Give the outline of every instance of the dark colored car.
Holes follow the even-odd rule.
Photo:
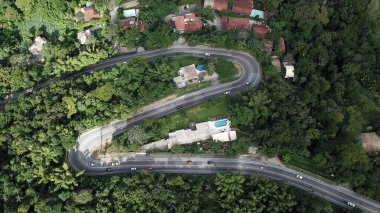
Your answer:
[[[113,169],[110,168],[106,168],[106,171],[109,172]]]

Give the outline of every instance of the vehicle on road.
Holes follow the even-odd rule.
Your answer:
[[[117,166],[121,164],[118,162],[113,162],[112,161],[111,166]]]
[[[210,56],[212,54],[208,53],[205,53],[206,56]]]
[[[207,161],[207,164],[213,164],[213,161]]]
[[[88,164],[92,167],[95,166],[95,163],[91,162]]]
[[[150,166],[148,166],[147,169],[148,170],[150,171],[154,169]]]
[[[298,178],[296,179],[301,179],[302,181],[303,177],[304,176],[299,175],[295,176]]]
[[[177,106],[177,109],[182,109],[184,107],[182,106]]]
[[[110,168],[106,168],[106,171],[109,172],[113,169]]]
[[[354,208],[356,206],[353,202],[347,201],[346,204],[351,207]]]
[[[133,171],[137,170],[137,168],[131,168],[132,172]]]
[[[231,93],[232,92],[228,91],[223,93],[225,94],[226,95],[227,95]]]
[[[27,88],[26,93],[30,93],[33,92],[33,87],[28,89]]]
[[[260,169],[264,169],[263,165],[262,167],[261,165]]]
[[[189,160],[184,163],[187,165],[192,165],[193,164],[191,160]]]
[[[249,81],[245,84],[248,85],[252,82]]]

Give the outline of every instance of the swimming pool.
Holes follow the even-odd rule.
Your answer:
[[[225,120],[219,120],[214,123],[215,127],[220,127],[228,125],[227,124],[227,119],[223,119]]]

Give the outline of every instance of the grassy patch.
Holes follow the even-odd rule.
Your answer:
[[[237,76],[237,72],[236,68],[233,63],[223,60],[217,60],[216,65],[216,71],[218,74],[220,83],[224,83],[226,82],[233,81]]]
[[[165,117],[151,122],[155,122],[159,123],[160,128],[161,132],[161,135],[165,135],[167,133],[180,129],[187,128],[190,122],[195,122],[197,123],[206,121],[210,118],[215,116],[222,115],[227,113],[227,104],[225,98],[217,98],[219,99],[210,100],[195,106]]]
[[[327,179],[331,179],[331,178],[330,174],[326,173],[326,170],[323,168],[318,167],[314,162],[307,158],[301,156],[295,155],[287,155],[284,160],[284,162],[288,165],[296,167],[314,174],[318,175]]]
[[[183,88],[177,88],[175,92],[176,95],[177,93],[177,96],[181,96],[187,94],[203,89],[211,86],[211,82],[202,82],[202,83],[190,86]]]
[[[205,65],[209,60],[203,58],[190,56],[178,56],[170,59],[170,63],[173,68],[173,69],[178,70],[182,67],[187,66],[193,64],[196,66],[200,64]]]

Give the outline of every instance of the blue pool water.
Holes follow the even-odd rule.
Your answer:
[[[227,124],[227,120],[225,119],[223,120],[216,121],[215,124],[214,122],[215,127],[220,127],[228,125]]]

